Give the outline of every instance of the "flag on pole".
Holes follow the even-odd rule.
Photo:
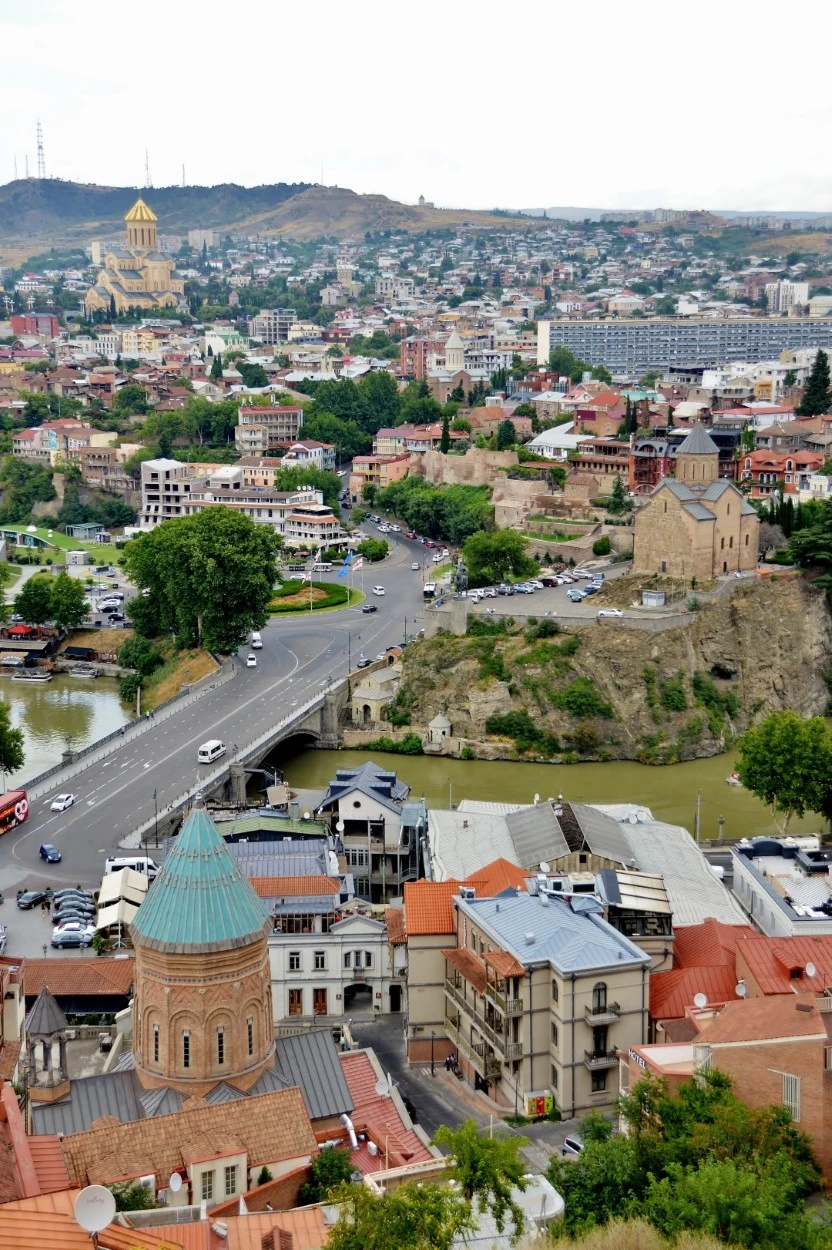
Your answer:
[[[363,557],[359,557],[352,563],[352,571],[359,571],[363,566]]]
[[[353,558],[353,553],[349,552],[346,557],[342,566],[337,575],[338,579],[342,579],[348,575]]]
[[[302,585],[303,584],[311,579],[311,574],[305,572],[302,576],[300,580]]]

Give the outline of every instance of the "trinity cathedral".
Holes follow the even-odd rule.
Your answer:
[[[151,310],[162,307],[184,307],[184,279],[176,272],[175,261],[158,250],[157,235],[157,217],[140,196],[125,217],[127,232],[127,248],[108,250],[104,258],[104,268],[100,270],[95,284],[85,295],[85,309],[88,314],[98,311],[109,311],[114,301],[116,314],[121,314],[132,308]]]

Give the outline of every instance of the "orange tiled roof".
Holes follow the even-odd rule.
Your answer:
[[[3,1206],[0,1216],[0,1250],[89,1250],[90,1244],[89,1235],[79,1226],[74,1217],[74,1202],[79,1190],[74,1189],[8,1203]],[[112,1223],[98,1235],[100,1250],[181,1250],[182,1242],[176,1239],[176,1229],[132,1229]]]
[[[79,995],[77,996],[127,994],[133,984],[134,962],[132,956],[126,959],[102,958],[91,960],[26,959],[23,971],[23,984],[25,997],[36,997],[44,987],[48,987],[51,993],[58,996]]]
[[[816,1037],[826,1043],[828,1039],[824,1019],[815,1004],[815,994],[806,994],[792,997],[781,995],[751,998],[728,1003],[714,1020],[701,1022],[700,1036],[708,1045],[724,1043],[798,1037]]]
[[[503,951],[491,951],[484,956],[485,963],[493,967],[501,977],[515,977],[525,975],[525,970],[516,958],[507,952]]]
[[[747,965],[748,970],[764,995],[789,994],[808,989],[822,992],[829,983],[829,973],[832,968],[832,937],[806,937],[774,938],[748,930],[737,949],[737,957]],[[813,978],[809,978],[804,971],[810,962],[819,970]],[[800,969],[801,975],[797,978],[791,977],[791,969]]]
[[[486,897],[491,897],[507,889],[524,889],[529,873],[501,856],[478,870],[476,874],[476,881],[480,893]],[[471,879],[465,883],[473,886],[475,882]]]
[[[462,948],[452,948],[441,952],[446,959],[474,988],[480,994],[484,994],[486,983],[486,973],[483,965],[469,950]]]
[[[386,907],[385,912],[385,919],[389,942],[394,945],[407,944],[407,934],[404,907]]]
[[[70,1179],[62,1153],[58,1136],[42,1135],[28,1136],[26,1140],[42,1194],[49,1194],[65,1190],[70,1187]]]
[[[203,1139],[241,1142],[254,1164],[302,1157],[316,1152],[316,1143],[300,1090],[294,1087],[246,1099],[213,1106],[196,1099],[176,1113],[124,1124],[105,1116],[86,1132],[71,1135],[63,1139],[61,1148],[72,1183],[82,1186],[89,1183],[109,1184],[151,1173],[164,1178],[183,1167],[183,1152],[193,1150],[195,1142]]]
[[[323,875],[311,875],[307,876],[288,876],[251,878],[251,883],[259,897],[286,897],[284,898],[335,895],[340,893],[340,886],[338,882]]]
[[[683,926],[675,930],[674,959],[677,967],[729,965],[734,968],[736,946],[739,939],[750,931],[746,926],[725,924],[713,918],[708,918],[701,924],[693,926]]]
[[[452,899],[458,893],[461,882],[452,879],[442,882],[432,882],[424,880],[404,883],[404,905],[408,937],[437,934],[451,934],[455,932],[455,922]]]
[[[379,1149],[375,1156],[369,1151],[367,1143],[363,1143],[360,1150],[351,1154],[351,1161],[356,1168],[365,1174],[385,1169],[388,1159],[390,1167],[431,1160],[433,1156],[418,1134],[403,1121],[390,1095],[379,1096],[375,1088],[379,1076],[366,1052],[356,1051],[339,1056],[354,1106],[351,1117],[357,1130],[366,1132]]]
[[[679,1019],[684,1017],[687,1009],[693,1008],[695,994],[704,993],[710,1004],[727,1002],[738,998],[735,989],[737,979],[733,966],[724,965],[700,966],[655,973],[650,976],[650,1015],[654,1020]]]

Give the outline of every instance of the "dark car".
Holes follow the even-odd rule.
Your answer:
[[[62,861],[62,856],[59,850],[52,844],[42,844],[39,849],[40,857],[48,863],[58,863]]]
[[[82,928],[86,928],[94,919],[94,913],[90,913],[74,910],[68,910],[52,916],[53,925],[64,925],[68,923],[76,923]]]
[[[113,612],[110,616],[110,622],[122,622],[125,620],[125,616],[120,612]]]
[[[413,541],[417,541],[417,535],[413,532],[405,532],[404,537],[409,540]]]
[[[583,587],[586,596],[599,592],[597,591],[602,588],[597,585],[593,584],[588,584]]]
[[[54,934],[50,944],[54,948],[86,948],[91,945],[92,939],[89,935],[85,933],[69,931]]]
[[[368,667],[372,662],[369,658],[363,657],[358,660],[356,665],[357,669],[362,669]]]
[[[376,613],[378,609],[376,604],[364,604],[362,608],[362,612],[366,614]]]
[[[94,898],[93,892],[88,890],[83,890],[79,888],[66,887],[52,893],[52,898],[53,902],[59,902],[63,899],[68,898],[76,898],[93,902]]]
[[[44,891],[32,890],[18,895],[17,900],[17,906],[22,910],[26,910],[31,909],[44,901],[47,896]]]

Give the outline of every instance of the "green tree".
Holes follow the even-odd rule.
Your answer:
[[[113,411],[118,414],[128,415],[145,414],[150,410],[151,406],[145,388],[135,383],[127,383],[117,391],[113,403]]]
[[[602,364],[594,365],[591,371],[592,379],[603,382],[606,385],[611,385],[612,381],[612,376],[608,369]]]
[[[832,806],[832,734],[821,717],[803,719],[791,710],[772,712],[758,725],[748,730],[739,740],[740,758],[737,771],[743,785],[769,805],[775,820],[782,816],[782,827],[785,832],[793,815],[802,816],[806,810],[826,813]]]
[[[88,604],[83,583],[80,579],[71,577],[66,572],[62,572],[52,580],[50,590],[50,615],[56,626],[62,629],[76,629],[86,619],[88,612]]]
[[[329,1232],[326,1250],[451,1250],[454,1243],[477,1226],[470,1205],[457,1191],[446,1186],[431,1184],[404,1184],[379,1197],[362,1185],[349,1184],[341,1187],[333,1196],[341,1211],[339,1221]]]
[[[819,349],[817,353],[805,385],[801,401],[796,410],[796,414],[802,416],[812,416],[825,414],[832,403],[832,393],[830,389],[830,369],[828,356],[824,351]]]
[[[24,743],[24,733],[22,729],[13,727],[11,723],[11,716],[9,704],[0,699],[0,772],[14,772],[22,768],[25,760]]]
[[[603,535],[594,541],[592,550],[595,556],[604,556],[610,554],[611,548],[609,536]]]
[[[390,427],[397,425],[401,406],[401,399],[395,377],[387,371],[373,370],[360,379],[357,385],[358,392],[367,412],[369,421],[377,428]],[[394,345],[398,357],[398,345]]]
[[[499,425],[496,432],[497,446],[497,450],[507,450],[514,446],[517,441],[516,431],[513,422],[509,419],[504,419]]]
[[[357,551],[359,555],[365,558],[368,562],[373,563],[377,562],[385,558],[389,551],[389,545],[384,539],[367,538],[359,544]]]
[[[608,507],[608,511],[615,516],[632,509],[632,501],[628,499],[620,476],[618,474],[614,481]]]
[[[220,354],[216,354],[213,358],[209,375],[212,381],[218,381],[222,380],[223,370],[222,360]]]
[[[312,1163],[310,1180],[301,1185],[298,1196],[298,1205],[303,1206],[325,1201],[332,1191],[350,1180],[353,1169],[349,1150],[333,1148],[322,1149]]]
[[[136,1182],[130,1182],[109,1187],[115,1199],[116,1211],[138,1211],[155,1209],[159,1205],[154,1196],[153,1191]]]
[[[27,581],[14,599],[14,611],[27,623],[31,625],[42,625],[51,618],[52,605],[51,600],[51,578],[47,576],[34,576]]]
[[[246,387],[250,389],[266,387],[268,384],[268,376],[262,365],[255,363],[249,363],[237,362],[237,370],[240,374]]]
[[[203,646],[226,654],[235,650],[251,630],[261,629],[267,621],[267,609],[277,577],[276,556],[281,541],[270,527],[259,525],[237,510],[218,506],[195,515],[168,521],[129,542],[123,559],[129,576],[140,589],[147,589],[162,628],[174,631],[181,646]]]
[[[491,1214],[500,1233],[504,1231],[507,1216],[511,1217],[516,1238],[523,1233],[525,1221],[524,1213],[512,1195],[515,1188],[523,1192],[527,1187],[525,1162],[519,1151],[529,1142],[525,1138],[500,1134],[492,1136],[480,1133],[474,1120],[466,1120],[457,1130],[442,1124],[434,1137],[434,1144],[445,1147],[454,1164],[454,1178],[467,1202]]]
[[[790,555],[801,567],[818,571],[814,584],[832,593],[832,502],[822,501],[813,521],[797,533],[791,534],[789,544]],[[787,528],[794,516],[786,511],[782,503],[770,511],[769,520],[778,523],[788,538],[790,532]]]
[[[362,489],[362,499],[368,504],[372,506],[376,499],[377,493],[377,488],[375,484],[371,482],[367,482]]]
[[[469,571],[469,578],[472,585],[483,585],[504,580],[510,576],[518,577],[530,575],[535,571],[535,563],[526,553],[527,540],[517,531],[508,529],[491,532],[478,531],[466,539],[463,549],[463,556]]]
[[[450,449],[450,442],[449,415],[447,410],[443,412],[442,421],[442,429],[439,449],[441,454],[447,455]]]
[[[797,381],[797,375],[794,370],[788,369],[783,378],[783,387],[789,388],[795,385]]]

